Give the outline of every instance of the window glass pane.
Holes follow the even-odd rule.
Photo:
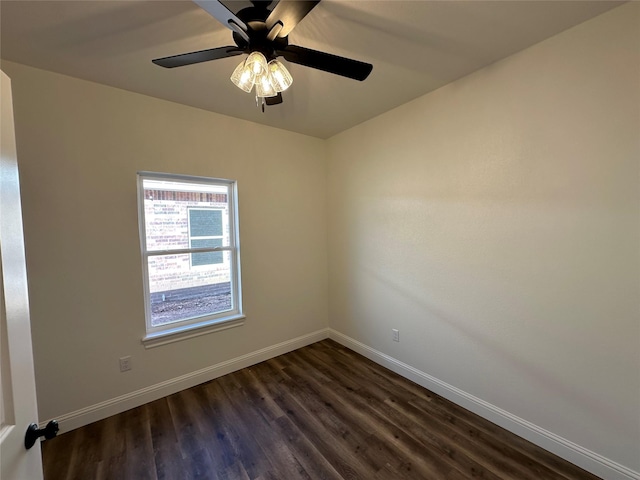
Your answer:
[[[231,254],[228,250],[224,252],[211,252],[221,257],[221,262],[196,268],[191,268],[190,256],[205,255],[209,253],[172,255],[158,255],[149,257],[148,261],[151,325],[155,327],[198,317],[213,315],[233,309],[231,290]]]
[[[224,246],[230,245],[229,228],[229,187],[224,185],[212,185],[183,182],[143,179],[144,211],[146,242],[146,251],[152,251],[190,248],[190,237],[222,237]]]

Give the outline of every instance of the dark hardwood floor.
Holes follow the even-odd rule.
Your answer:
[[[45,480],[144,479],[294,480],[299,479],[362,479],[366,480],[427,479],[459,480],[468,478],[533,480],[552,479],[596,479],[596,477],[380,366],[330,340],[325,340],[59,436],[43,443]]]

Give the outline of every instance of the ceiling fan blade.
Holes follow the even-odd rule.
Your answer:
[[[277,50],[277,54],[283,56],[287,61],[342,76],[361,81],[365,80],[371,72],[373,67],[371,64],[338,56],[327,53],[309,49],[294,45],[290,45],[281,50]]]
[[[216,48],[181,54],[152,60],[154,64],[167,68],[171,68],[189,65],[239,55],[243,53],[243,50],[235,46],[225,46]]]
[[[280,0],[269,15],[265,22],[268,30],[271,31],[273,27],[279,23],[283,26],[276,36],[280,38],[287,36],[296,25],[318,4],[320,0]]]
[[[249,38],[247,33],[248,29],[247,25],[223,4],[217,0],[194,0],[192,1],[206,11],[220,22],[221,24],[239,34],[248,44]]]
[[[272,97],[266,97],[265,99],[266,105],[274,105],[281,104],[283,101],[282,95],[279,91],[276,96]]]

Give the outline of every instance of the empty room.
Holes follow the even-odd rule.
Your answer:
[[[640,3],[611,1],[411,1],[399,0],[229,1],[225,0],[123,1],[0,0],[1,141],[0,246],[1,377],[0,476],[3,480],[190,480],[405,479],[640,480]]]

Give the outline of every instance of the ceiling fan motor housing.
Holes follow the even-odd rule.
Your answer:
[[[249,43],[236,32],[233,32],[233,37],[235,44],[246,53],[257,51],[263,54],[268,61],[274,59],[278,56],[277,51],[282,50],[288,46],[288,40],[287,36],[283,37],[276,36],[272,41],[268,37],[270,32],[266,24],[266,20],[271,12],[265,7],[272,2],[262,2],[266,5],[261,5],[244,8],[237,13],[237,17],[247,25],[248,29]]]

